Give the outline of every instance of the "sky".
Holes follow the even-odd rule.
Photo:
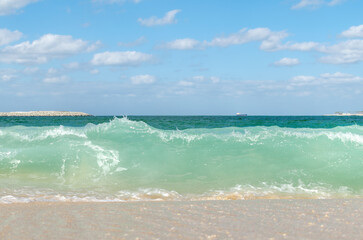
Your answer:
[[[196,0],[0,0],[0,111],[62,110],[86,112],[95,115],[232,115],[238,112],[253,115],[315,115],[333,113],[337,111],[350,112],[363,111],[363,0],[266,0],[244,1]]]

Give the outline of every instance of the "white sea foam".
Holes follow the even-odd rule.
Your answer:
[[[22,129],[16,128],[14,129],[10,128],[10,130],[0,132],[0,136],[6,136],[10,138],[11,139],[15,139],[15,140],[28,142],[39,141],[44,140],[50,138],[56,138],[66,136],[74,136],[80,138],[87,138],[87,136],[81,129],[69,128],[62,126],[58,126],[60,127],[55,127],[48,129],[40,127],[28,129]]]
[[[229,189],[223,190],[211,190],[207,192],[199,194],[181,194],[176,191],[154,188],[141,188],[135,191],[122,190],[112,194],[92,192],[75,192],[59,193],[48,190],[41,191],[39,190],[31,192],[31,190],[27,189],[23,191],[7,192],[2,193],[0,199],[0,203],[18,203],[41,202],[122,202],[145,201],[181,201],[216,200],[238,200],[261,199],[321,199],[344,198],[361,198],[362,192],[355,193],[347,187],[342,186],[337,189],[331,189],[326,185],[322,184],[306,185],[301,183],[297,185],[291,184],[285,184],[269,185],[265,182],[258,186],[246,185],[237,185]]]
[[[97,157],[97,162],[98,166],[102,169],[104,175],[105,175],[109,174],[114,167],[117,166],[120,161],[119,159],[119,155],[118,151],[114,150],[107,150],[103,148],[100,146],[94,144],[90,141],[86,141],[84,145],[92,149],[95,153]]]
[[[4,152],[0,152],[0,161],[7,159],[13,159],[17,154],[17,152],[15,151],[8,151]]]
[[[19,191],[14,192],[16,193],[4,193],[0,198],[0,203],[19,203],[42,202],[113,202],[146,201],[150,201],[183,200],[188,200],[182,196],[174,191],[168,191],[163,189],[149,188],[144,189],[139,189],[136,191],[120,191],[114,194],[107,194],[88,192],[79,193],[71,192],[63,194],[57,193],[53,191],[43,191],[29,192],[29,190]]]
[[[353,193],[355,192],[346,186],[342,186],[336,189],[329,185],[320,183],[309,184],[307,185],[299,181],[299,184],[286,183],[284,184],[268,184],[264,182],[258,186],[246,185],[237,185],[229,189],[225,190],[213,190],[206,193],[201,196],[195,196],[194,199],[202,199],[211,200],[215,199],[226,200],[234,200],[238,199],[242,200],[251,199],[271,199],[269,198],[278,199],[283,199],[287,198],[292,199],[306,198],[307,199],[319,199],[342,198],[358,198],[362,196],[362,192],[358,193]]]
[[[363,135],[353,133],[349,132],[338,132],[331,130],[325,130],[327,129],[321,130],[313,130],[309,129],[308,131],[303,129],[304,130],[299,130],[297,129],[293,131],[289,130],[285,130],[285,131],[280,130],[280,133],[284,136],[292,137],[290,136],[292,136],[300,138],[311,139],[322,137],[325,137],[331,140],[339,140],[344,143],[355,143],[359,145],[363,145]]]
[[[37,140],[41,140],[49,138],[55,138],[63,136],[75,136],[81,138],[87,138],[87,135],[80,130],[77,129],[67,128],[63,126],[59,126],[59,127],[52,129],[50,129],[39,135],[36,139]]]

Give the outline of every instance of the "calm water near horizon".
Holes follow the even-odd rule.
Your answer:
[[[249,116],[245,117],[233,116],[131,116],[125,117],[101,116],[91,117],[0,117],[0,201],[5,203],[39,201],[128,201],[153,200],[243,199],[270,198],[348,198],[363,197],[363,116]]]
[[[130,120],[137,121],[142,121],[154,127],[167,130],[195,128],[212,128],[235,127],[268,126],[273,126],[297,128],[331,128],[339,126],[343,126],[356,125],[363,126],[363,116],[135,116],[131,115],[126,117]],[[80,127],[85,126],[90,123],[97,124],[108,122],[114,119],[116,116],[89,116],[85,117],[0,117],[0,127],[6,127],[18,125],[29,126],[55,126],[60,125],[74,127]],[[118,118],[122,118],[125,116],[117,116]]]

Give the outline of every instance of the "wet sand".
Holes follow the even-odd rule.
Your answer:
[[[363,233],[363,199],[352,199],[348,200],[247,200],[225,201],[165,202],[92,203],[37,203],[15,204],[0,204],[0,239],[362,239]]]

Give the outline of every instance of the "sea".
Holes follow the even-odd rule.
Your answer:
[[[116,116],[88,116],[86,117],[0,117],[0,203],[53,202],[109,202],[132,201],[181,201],[255,199],[301,199],[363,198],[363,116]]]

